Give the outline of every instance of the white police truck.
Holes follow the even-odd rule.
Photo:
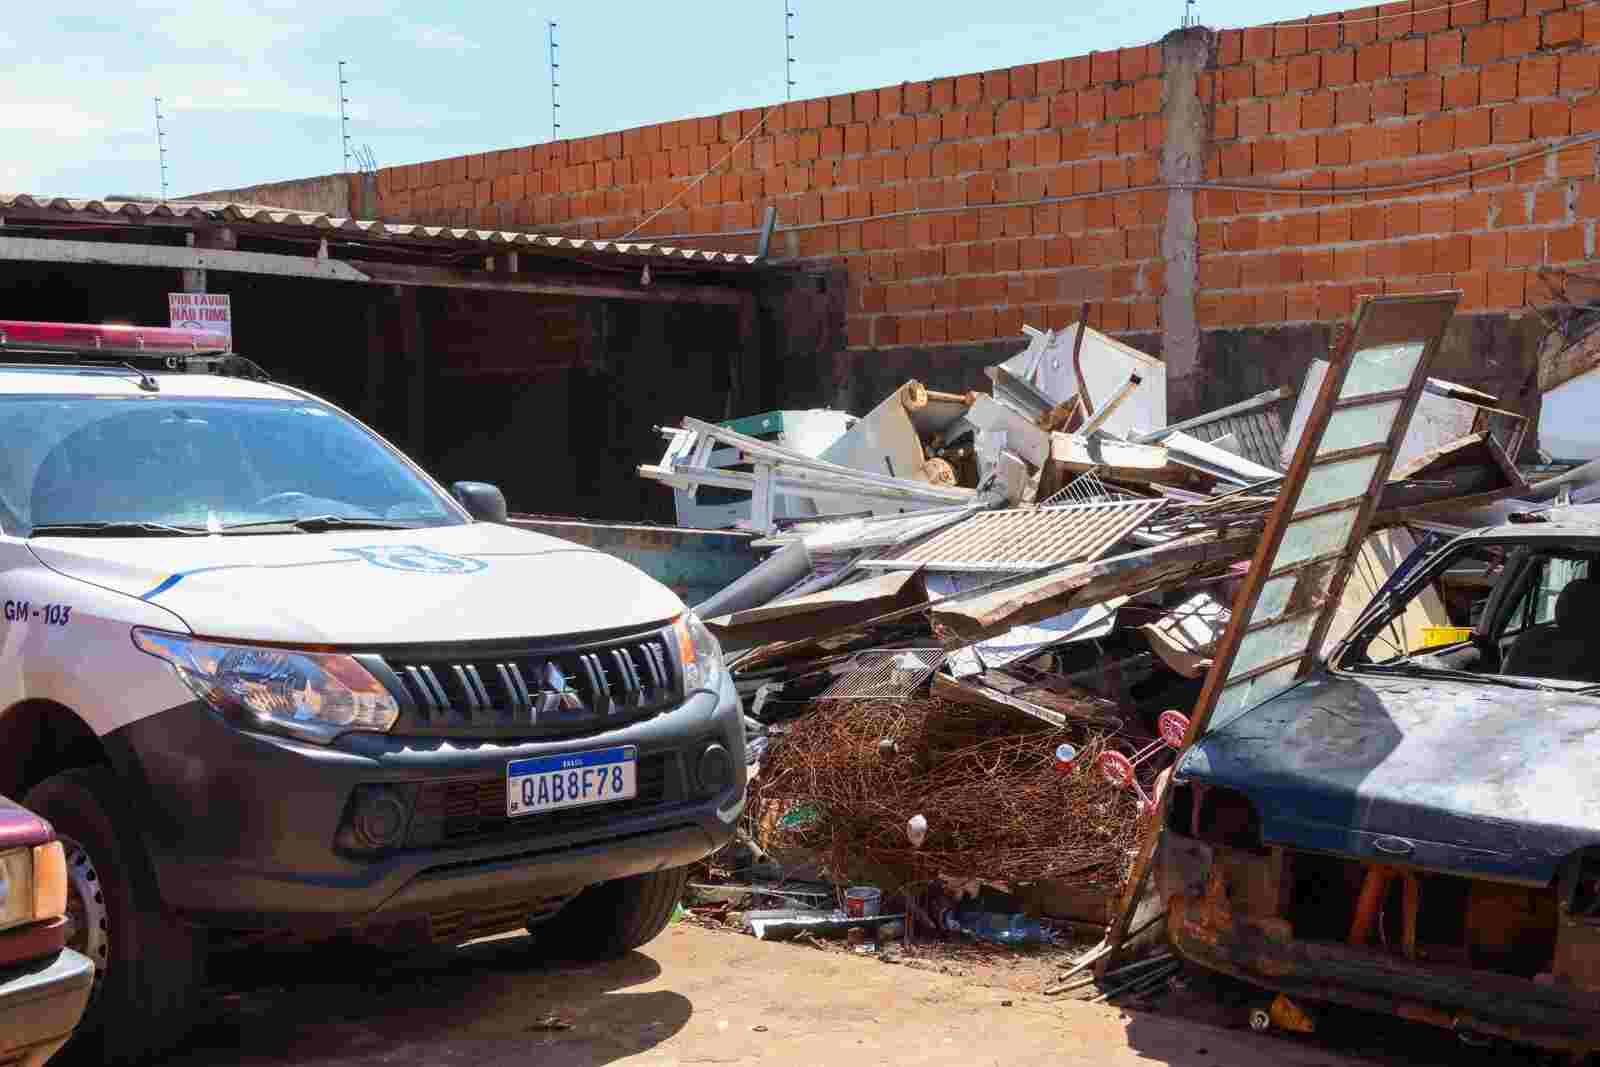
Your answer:
[[[491,485],[461,482],[448,492],[381,437],[330,403],[279,383],[202,332],[0,321],[0,788],[52,821],[68,853],[70,945],[96,962],[95,990],[78,1040],[105,1058],[139,1058],[182,1034],[208,954],[247,941],[348,939],[391,946],[446,944],[526,926],[550,952],[573,958],[623,953],[648,941],[666,925],[692,863],[729,841],[746,798],[742,714],[715,639],[669,590],[621,560],[505,524],[505,499]]]

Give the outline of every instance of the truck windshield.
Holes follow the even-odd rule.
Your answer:
[[[258,399],[118,398],[75,396],[0,396],[0,521],[7,533],[26,537],[56,527],[63,533],[103,530],[129,536],[196,531],[222,532],[241,526],[254,533],[323,528],[296,520],[325,519],[410,527],[449,525],[466,521],[441,494],[360,425],[315,401]]]

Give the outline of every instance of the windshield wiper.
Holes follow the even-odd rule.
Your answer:
[[[32,527],[30,536],[203,536],[211,532],[201,527],[175,525],[152,521],[110,520],[45,524]]]
[[[1402,673],[1425,677],[1478,682],[1514,688],[1552,692],[1569,692],[1570,690],[1512,676],[1479,673],[1449,668],[1427,666],[1406,662],[1395,664],[1364,664],[1354,670],[1394,674]]]
[[[244,530],[265,531],[273,528],[306,532],[318,532],[335,529],[415,529],[415,523],[390,520],[342,517],[334,515],[322,515],[290,519],[258,520],[226,524],[220,527],[220,532],[227,533]]]

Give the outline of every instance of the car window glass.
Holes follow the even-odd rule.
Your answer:
[[[297,400],[0,396],[0,429],[8,446],[0,452],[0,518],[7,532],[24,534],[40,525],[131,521],[202,527],[326,515],[434,525],[464,521],[425,480],[361,426],[323,404]]]
[[[1504,551],[1488,546],[1478,546],[1456,551],[1445,564],[1431,569],[1429,580],[1413,588],[1405,598],[1396,600],[1382,618],[1366,629],[1365,636],[1356,642],[1350,662],[1384,663],[1468,642],[1504,566]]]
[[[1554,622],[1557,601],[1560,594],[1570,582],[1588,576],[1589,560],[1553,558],[1546,561],[1540,583],[1537,587],[1533,623],[1538,624]]]
[[[1557,603],[1561,593],[1571,582],[1589,576],[1590,561],[1583,558],[1547,556],[1539,558],[1531,571],[1525,585],[1508,609],[1505,625],[1499,630],[1502,637],[1517,635],[1531,627],[1552,625],[1555,620]]]

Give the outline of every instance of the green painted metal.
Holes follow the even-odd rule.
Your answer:
[[[776,411],[747,416],[719,423],[723,427],[750,436],[757,437],[780,434],[784,427],[784,415],[782,411]]]
[[[742,531],[717,531],[511,515],[509,524],[582,544],[629,562],[674,591],[689,605],[700,603],[756,567],[758,554],[751,546],[757,535]]]

